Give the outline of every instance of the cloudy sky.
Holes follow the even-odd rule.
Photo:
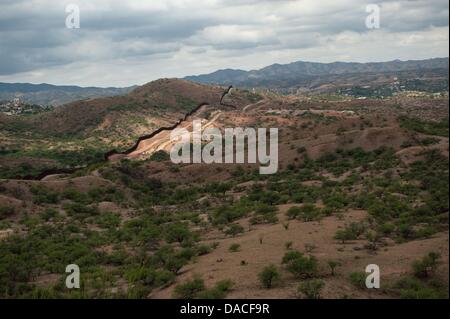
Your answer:
[[[211,72],[222,68],[256,69],[275,63],[287,63],[299,60],[321,62],[346,61],[384,61],[396,59],[422,59],[434,57],[449,57],[449,5],[447,0],[396,0],[388,1],[366,0],[142,0],[10,0],[0,0],[0,82],[20,82],[106,86],[126,86],[145,83],[161,77],[179,77]],[[375,3],[380,7],[380,29],[368,29],[365,22],[367,17],[366,6]],[[80,10],[80,29],[66,29],[67,4],[76,4]]]

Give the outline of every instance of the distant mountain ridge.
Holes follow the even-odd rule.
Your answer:
[[[424,75],[435,77],[442,77],[447,78],[448,84],[448,76],[449,58],[435,58],[424,60],[415,60],[403,61],[397,60],[386,62],[373,62],[367,63],[345,62],[321,63],[299,61],[287,64],[274,64],[261,69],[248,71],[229,69],[221,70],[208,74],[184,77],[187,80],[206,84],[233,85],[250,88],[252,87],[281,89],[294,88],[302,88],[314,90],[324,85],[334,87],[338,87],[345,82],[346,84],[355,85],[362,83],[370,84],[370,82],[376,82],[380,80],[380,76],[385,75],[391,78],[395,78],[397,72],[399,77],[406,79],[412,79],[424,77]]]
[[[32,104],[48,105],[57,106],[79,100],[103,97],[107,97],[126,94],[133,90],[136,86],[121,88],[110,87],[106,88],[92,87],[84,87],[64,85],[61,86],[48,84],[12,83],[0,83],[0,100],[11,100],[15,98],[19,98],[24,102]]]

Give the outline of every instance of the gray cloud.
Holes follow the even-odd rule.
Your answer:
[[[74,30],[65,29],[65,2],[46,0],[3,0],[0,4],[0,81],[48,82],[62,84],[99,85],[103,86],[141,84],[160,77],[181,76],[213,71],[220,68],[232,67],[246,69],[258,68],[273,63],[286,63],[298,60],[329,62],[337,60],[350,61],[364,61],[423,58],[438,56],[448,56],[448,2],[444,0],[397,0],[387,1],[365,0],[318,1],[312,0],[160,0],[144,1],[96,0],[76,0],[68,1],[79,5],[81,12],[81,28]],[[381,8],[381,30],[369,30],[365,27],[366,7],[370,3],[378,3]]]

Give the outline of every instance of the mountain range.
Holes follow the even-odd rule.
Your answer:
[[[209,74],[184,77],[185,80],[203,84],[211,84],[225,86],[231,85],[247,89],[267,89],[281,93],[316,93],[346,91],[356,88],[364,88],[363,95],[389,95],[396,91],[407,90],[413,90],[429,92],[437,92],[448,91],[448,80],[449,58],[434,58],[425,60],[420,60],[361,63],[349,62],[320,63],[299,61],[287,64],[274,64],[258,70],[247,71],[236,69],[227,69],[219,70]],[[133,86],[121,88],[113,87],[102,88],[98,87],[63,86],[47,84],[13,83],[0,83],[0,101],[10,101],[17,97],[24,103],[58,106],[76,101],[96,98],[118,96],[127,94],[138,86]]]
[[[135,88],[137,86],[133,86],[122,88],[110,87],[106,88],[94,87],[62,86],[47,84],[15,83],[0,83],[0,100],[13,100],[14,98],[18,98],[23,102],[33,104],[58,106],[64,104],[79,100],[102,97],[106,97],[126,94]]]
[[[448,58],[432,58],[434,59],[402,61],[398,60],[386,62],[356,63],[352,62],[317,63],[300,61],[287,64],[274,64],[261,69],[248,71],[231,69],[226,69],[203,75],[185,77],[186,80],[208,84],[231,85],[248,88],[265,88],[279,90],[327,91],[361,85],[377,86],[398,81],[405,82],[412,80],[431,82],[439,81],[439,85],[434,85],[432,91],[448,88],[448,72],[449,62]]]

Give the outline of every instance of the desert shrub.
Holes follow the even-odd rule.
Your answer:
[[[439,282],[433,282],[425,283],[415,278],[403,277],[395,283],[394,288],[398,293],[402,299],[448,299],[448,288],[446,285]]]
[[[335,270],[339,265],[340,267],[340,263],[336,261],[332,260],[329,260],[327,263],[331,271],[331,276],[334,276],[335,274]]]
[[[179,243],[188,242],[194,240],[195,236],[194,235],[189,229],[188,225],[184,223],[178,222],[176,223],[170,224],[165,227],[165,239],[168,243],[179,242]]]
[[[310,257],[301,257],[294,260],[288,263],[286,268],[290,272],[296,277],[299,278],[309,278],[314,277],[317,273],[317,263],[318,265],[316,258],[312,256],[308,256]]]
[[[297,251],[289,251],[287,252],[286,252],[282,259],[282,264],[286,264],[293,260],[294,260],[303,256],[303,254],[301,252]]]
[[[88,195],[85,193],[80,192],[75,189],[71,188],[65,190],[61,193],[61,197],[64,199],[68,199],[81,204],[87,204],[91,203],[91,201]]]
[[[330,194],[325,194],[324,198],[323,199],[325,205],[330,211],[338,209],[342,209],[348,205],[349,204],[349,200],[345,194],[341,192],[334,192]]]
[[[409,223],[403,223],[399,225],[398,224],[397,231],[398,233],[401,238],[406,240],[409,239],[413,238],[415,236],[415,232],[412,225]]]
[[[131,267],[125,271],[125,278],[131,283],[136,283],[140,281],[141,281],[146,285],[150,285],[152,284],[154,280],[155,270],[151,268],[147,267],[138,266],[136,267]]]
[[[58,216],[59,214],[57,210],[51,208],[47,208],[41,215],[41,216],[44,221],[48,221]]]
[[[196,297],[200,299],[224,299],[233,286],[235,284],[230,280],[224,280],[217,282],[213,288],[198,293]]]
[[[234,237],[239,234],[244,232],[244,227],[239,224],[235,223],[234,223],[230,225],[229,225],[224,232],[225,232],[226,235],[230,235],[230,236]]]
[[[198,277],[197,277],[182,284],[175,286],[174,291],[174,297],[181,299],[194,299],[198,294],[199,293],[205,289],[204,280]]]
[[[391,223],[385,222],[387,223],[382,223],[378,228],[379,232],[384,235],[387,235],[385,236],[392,234],[395,230],[395,225],[392,223]]]
[[[96,224],[102,228],[108,229],[112,229],[118,227],[121,221],[120,215],[116,213],[106,212],[107,213],[103,213],[96,218]]]
[[[232,252],[236,252],[240,251],[240,246],[241,248],[240,244],[234,243],[235,244],[231,244],[229,248],[229,251]]]
[[[417,118],[413,118],[402,116],[399,120],[401,127],[411,130],[430,135],[434,135],[448,137],[449,135],[449,122],[448,118],[445,118],[440,121],[425,121]]]
[[[342,244],[349,240],[353,240],[357,238],[354,234],[347,229],[343,229],[345,230],[337,230],[335,235],[334,238],[335,239],[341,241]]]
[[[313,221],[318,219],[320,215],[320,210],[315,207],[315,205],[311,204],[306,204],[302,207],[301,208],[301,213],[299,217],[305,222]]]
[[[162,162],[165,161],[170,160],[170,154],[166,152],[161,150],[154,153],[150,156],[150,161]]]
[[[170,284],[174,281],[175,277],[175,274],[172,272],[165,270],[157,270],[156,272],[155,270],[154,277],[153,286],[158,287],[162,287],[166,286]]]
[[[233,205],[225,205],[218,208],[214,211],[212,213],[210,216],[211,222],[212,220],[213,225],[224,225],[234,221],[245,216],[253,210],[253,206],[248,202],[244,199],[240,199],[242,200]]]
[[[146,216],[142,216],[142,217],[126,221],[121,228],[120,232],[118,234],[119,239],[125,241],[130,241],[137,245],[147,244],[151,244],[156,242],[161,236],[161,230],[150,218]]]
[[[111,187],[101,187],[93,188],[88,191],[88,195],[91,201],[96,202],[108,201],[109,202],[122,203],[125,199],[125,195],[116,187]]]
[[[200,256],[208,254],[211,252],[212,247],[207,245],[198,245],[195,249],[197,257],[198,256]]]
[[[317,273],[318,264],[317,260],[314,256],[310,256],[306,257],[301,253],[297,251],[287,251],[284,256],[281,263],[286,265],[286,269],[293,274],[296,278],[309,278],[314,277]]]
[[[263,287],[268,289],[272,288],[276,281],[280,279],[280,274],[276,266],[274,265],[269,265],[264,268],[258,275],[258,277]]]
[[[165,269],[175,274],[177,274],[183,266],[187,264],[188,262],[188,258],[185,258],[177,256],[171,256],[165,261],[164,266]]]
[[[152,288],[160,287],[164,287],[172,283],[175,278],[174,274],[166,270],[157,270],[147,266],[145,267],[138,265],[133,264],[126,267],[125,273],[125,277],[128,281],[130,283],[130,287],[138,287],[145,288],[142,292],[146,291],[147,296]],[[145,299],[146,295],[139,297]]]
[[[320,293],[323,288],[325,284],[322,280],[316,279],[311,279],[313,280],[308,280],[300,284],[298,288],[298,291],[305,295],[307,299],[320,299]]]
[[[352,272],[349,277],[351,283],[356,287],[360,289],[365,289],[366,287],[366,273],[362,272]]]
[[[42,186],[38,186],[34,185],[30,189],[33,195],[33,202],[37,204],[55,204],[59,202],[60,197],[58,192],[55,192],[48,189]]]
[[[177,274],[182,267],[187,264],[189,260],[197,254],[196,250],[192,248],[185,248],[177,251],[171,246],[167,245],[159,248],[152,257],[152,264],[157,264],[155,265],[161,266],[165,269],[175,274]]]
[[[418,238],[429,238],[436,233],[437,233],[437,229],[434,227],[429,225],[418,228],[415,232],[415,237]]]
[[[221,194],[223,195],[232,188],[232,184],[230,183],[221,183],[215,182],[217,183],[210,183],[205,186],[203,191],[206,193],[217,194]]]
[[[413,263],[413,267],[414,275],[419,278],[425,278],[429,277],[434,274],[435,271],[438,265],[439,260],[440,258],[440,254],[435,252],[430,252],[429,254],[422,258],[422,260]]]
[[[250,220],[251,225],[252,224],[273,223],[274,223],[278,222],[278,218],[276,215],[277,210],[278,212],[278,208],[276,206],[272,206],[268,204],[258,204],[256,207],[254,215]]]
[[[64,205],[64,208],[69,216],[73,217],[73,218],[81,220],[98,215],[99,213],[98,208],[95,206],[88,206],[83,204],[77,203],[72,203]]]
[[[365,248],[374,251],[378,249],[378,243],[380,239],[380,237],[378,233],[376,231],[372,230],[368,230],[365,235],[365,237],[368,241],[368,244],[365,245]]]
[[[0,219],[3,219],[13,215],[15,212],[15,208],[12,206],[7,206],[1,205],[0,208]]]
[[[289,208],[286,214],[289,219],[296,219],[301,213],[300,207],[294,206],[290,208]]]
[[[346,226],[342,231],[342,229],[337,231],[334,237],[335,239],[340,241],[345,244],[345,241],[358,239],[358,237],[362,235],[367,228],[365,224],[361,222],[352,222],[351,224]]]

